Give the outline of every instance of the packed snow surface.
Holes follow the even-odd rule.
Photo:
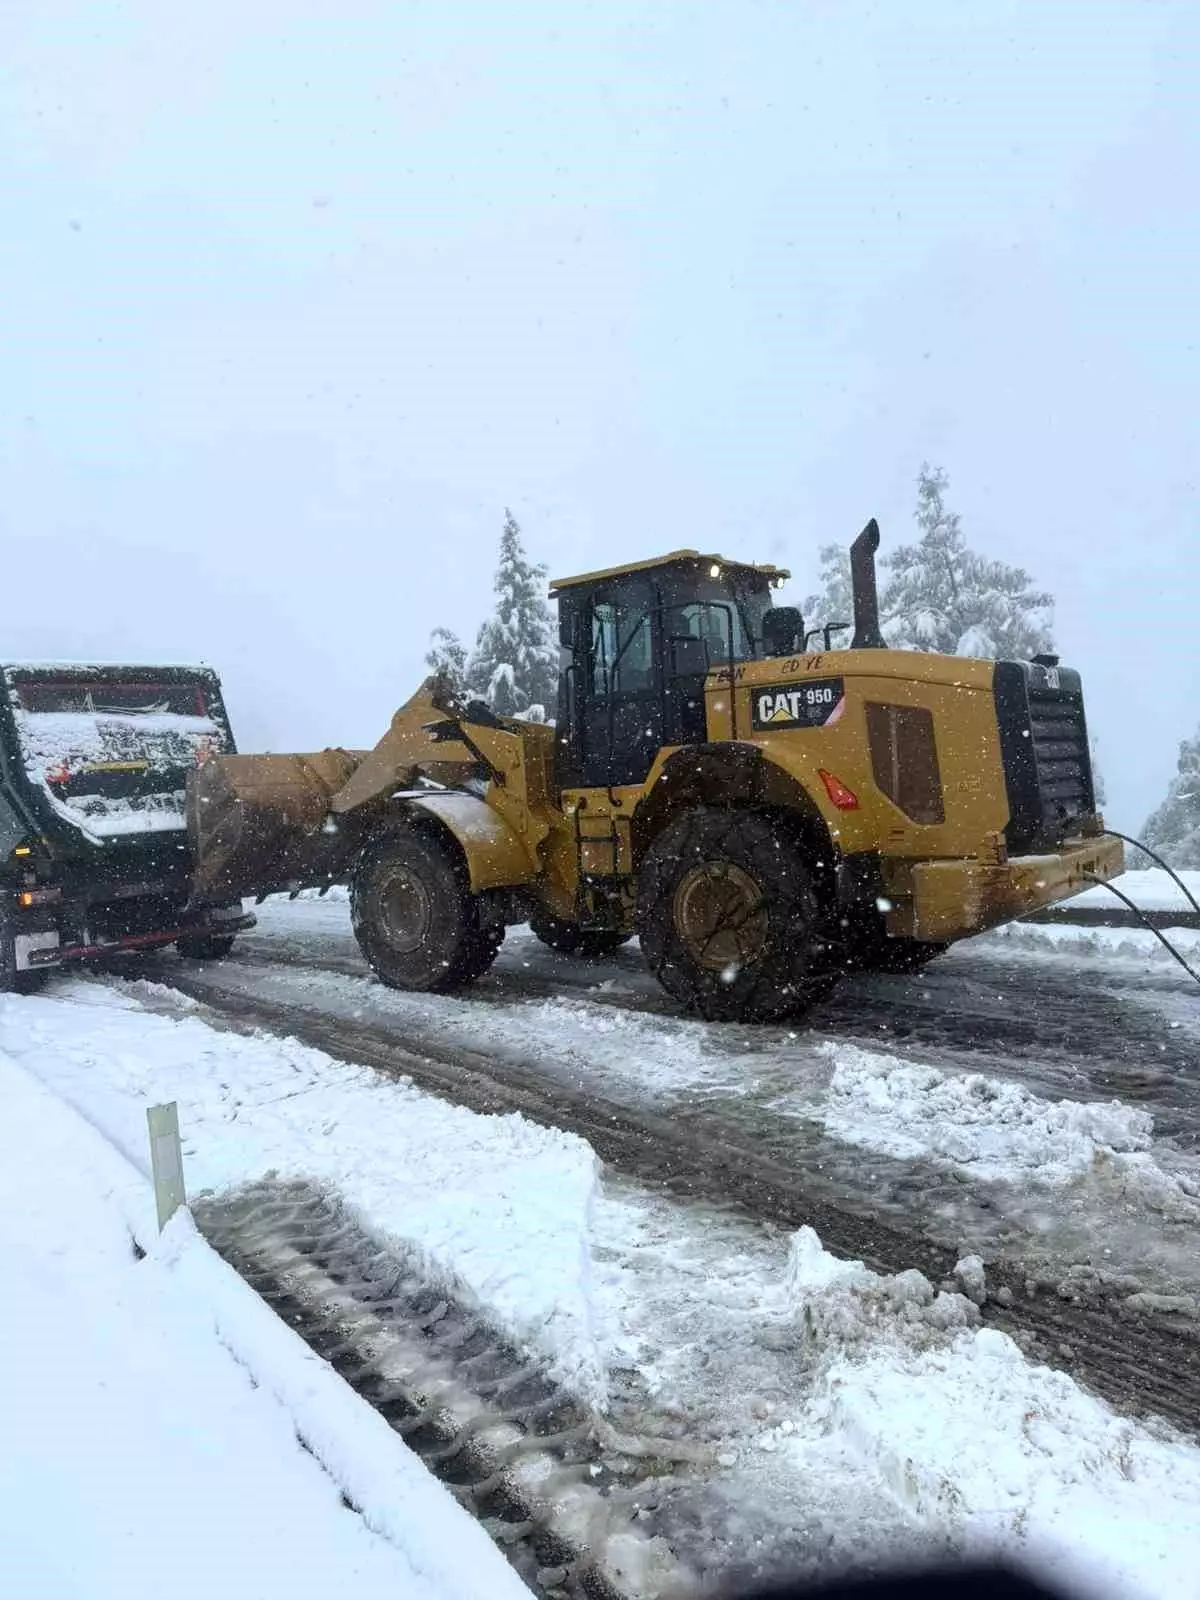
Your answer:
[[[227,1185],[273,1173],[314,1177],[339,1188],[369,1228],[415,1250],[430,1270],[477,1298],[501,1329],[551,1356],[564,1379],[597,1401],[635,1395],[685,1424],[712,1453],[692,1532],[698,1549],[721,1538],[750,1552],[773,1545],[794,1560],[798,1528],[808,1550],[849,1559],[885,1538],[894,1549],[1014,1550],[1115,1595],[1191,1600],[1200,1548],[1200,1451],[1169,1431],[1122,1419],[1063,1375],[1029,1364],[1007,1338],[980,1325],[980,1265],[959,1262],[960,1293],[940,1292],[915,1270],[884,1278],[827,1254],[810,1228],[789,1236],[608,1182],[583,1142],[509,1117],[478,1117],[284,1039],[221,1032],[154,986],[63,981],[39,998],[0,998],[0,1047],[123,1151],[128,1163],[145,1169],[145,1105],[178,1099],[190,1188]],[[894,1078],[898,1061],[841,1059],[845,1105],[863,1126],[882,1092],[923,1141],[932,1135],[908,1102],[941,1093],[940,1075],[922,1086]],[[1045,1171],[1050,1130],[1036,1126],[1037,1108],[1017,1107],[955,1158]],[[1132,1161],[1145,1156],[1146,1125],[1122,1107],[1074,1108],[1092,1114],[1057,1131]],[[101,1197],[67,1188],[62,1204],[108,1234],[107,1257],[130,1256],[119,1223],[90,1218],[121,1198],[129,1180],[104,1178]],[[13,1239],[9,1257],[36,1281],[59,1271],[53,1238]],[[149,1272],[179,1284],[178,1261],[202,1248],[180,1225]],[[57,1308],[46,1346],[60,1365],[79,1336],[76,1308]],[[389,1506],[401,1522],[388,1536],[402,1545],[406,1514],[367,1474],[351,1498]],[[141,1322],[123,1354],[124,1323],[112,1331],[115,1370],[138,1370]],[[7,1369],[21,1371],[40,1326],[4,1330],[23,1345]],[[971,1089],[944,1103],[940,1122],[965,1121]],[[188,1271],[186,1296],[208,1303],[208,1269]],[[23,1190],[49,1162],[34,1148],[21,1169]],[[272,1393],[296,1420],[300,1394],[279,1382]],[[295,1454],[293,1432],[280,1425],[278,1451]],[[27,1228],[21,1205],[8,1206],[11,1227]],[[53,1501],[54,1484],[39,1479],[38,1503]],[[235,1324],[222,1308],[205,1329]],[[224,1592],[254,1593],[250,1585],[225,1582]],[[246,1449],[260,1484],[266,1468]]]
[[[161,1587],[150,1575],[169,1575],[168,1591],[181,1600],[210,1600],[216,1595],[311,1600],[347,1592],[363,1600],[471,1600],[483,1593],[514,1600],[527,1593],[490,1542],[377,1415],[356,1399],[207,1247],[182,1212],[158,1241],[148,1183],[95,1129],[8,1058],[0,1057],[0,1245],[5,1263],[5,1315],[0,1321],[0,1540],[6,1594],[69,1600],[120,1600]],[[135,1236],[150,1253],[137,1260]]]

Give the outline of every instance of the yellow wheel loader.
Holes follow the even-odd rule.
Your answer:
[[[354,934],[381,981],[408,990],[449,990],[478,978],[493,960],[509,925],[523,921],[555,949],[601,957],[636,933],[649,966],[673,997],[709,1019],[769,1020],[799,1013],[850,968],[915,968],[948,945],[1122,872],[1122,846],[1097,816],[1079,675],[1050,656],[1003,662],[886,649],[879,627],[874,558],[880,534],[872,521],[851,547],[855,617],[849,648],[831,648],[836,623],[809,632],[796,609],[771,604],[785,571],[689,551],[556,582],[562,663],[555,725],[499,718],[480,702],[462,702],[438,676],[425,681],[372,751],[329,750],[309,755],[212,755],[192,775],[187,806],[198,904],[349,882]]]

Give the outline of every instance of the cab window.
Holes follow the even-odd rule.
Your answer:
[[[717,604],[710,601],[698,601],[674,609],[670,619],[672,636],[698,638],[705,644],[708,666],[746,658],[749,653],[737,608],[730,603]]]
[[[650,613],[648,609],[618,605],[614,602],[607,601],[594,604],[590,670],[590,687],[593,694],[601,697],[645,693],[653,688],[653,660]]]

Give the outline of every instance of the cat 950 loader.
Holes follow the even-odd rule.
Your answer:
[[[1096,807],[1079,675],[1049,656],[1002,662],[887,649],[880,634],[874,560],[880,532],[872,521],[851,547],[855,620],[849,648],[831,648],[839,623],[808,631],[796,609],[771,605],[786,572],[690,550],[554,583],[562,658],[555,725],[499,718],[479,701],[463,702],[439,676],[425,681],[371,752],[210,756],[190,777],[188,811],[197,903],[349,882],[354,931],[367,960],[383,982],[408,990],[447,990],[477,979],[495,958],[509,924],[524,922],[556,949],[600,957],[636,934],[648,964],[671,995],[709,1019],[764,1020],[798,1014],[852,968],[914,968],[952,943],[1121,873],[1122,842],[1106,834]]]

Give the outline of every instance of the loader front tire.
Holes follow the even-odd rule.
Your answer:
[[[601,960],[611,955],[633,936],[617,931],[581,928],[577,923],[564,920],[544,911],[539,911],[530,916],[530,929],[541,942],[555,951],[585,960]]]
[[[822,936],[819,899],[802,843],[784,818],[752,809],[698,807],[681,815],[649,846],[639,874],[636,918],[642,946],[652,971],[670,994],[709,1020],[763,1022],[798,1015],[827,992],[836,980],[835,952]]]
[[[367,845],[358,859],[351,885],[351,918],[361,952],[380,980],[389,986],[410,991],[443,992],[469,985],[490,966],[502,942],[504,929],[481,926],[478,905],[449,849],[431,834],[414,829],[392,832]]]

